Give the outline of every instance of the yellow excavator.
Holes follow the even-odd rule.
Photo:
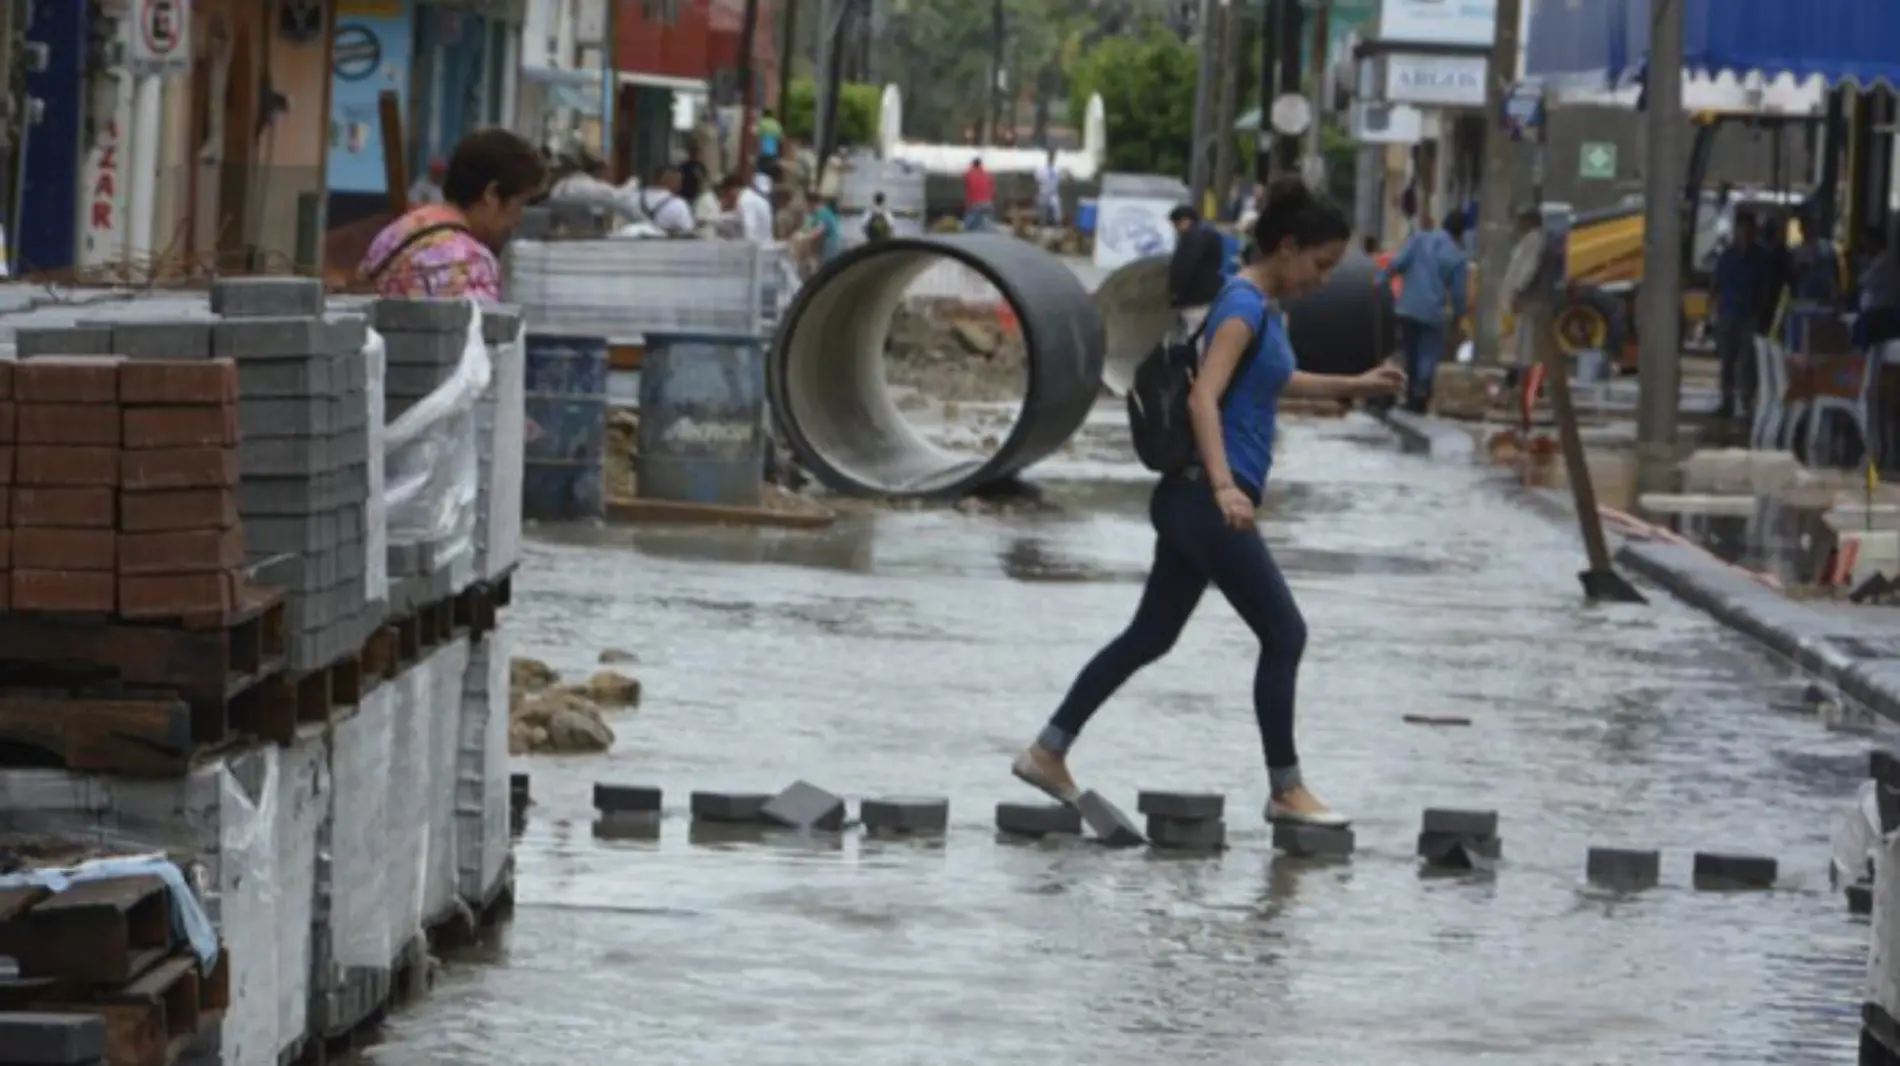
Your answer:
[[[1641,197],[1571,217],[1566,243],[1566,296],[1553,318],[1559,348],[1569,356],[1587,350],[1604,351],[1622,369],[1633,369],[1636,362],[1635,303],[1644,272],[1644,206]],[[1819,122],[1818,117],[1704,111],[1692,115],[1695,131],[1686,175],[1682,307],[1685,342],[1698,333],[1708,317],[1710,274],[1714,255],[1738,211],[1754,214],[1762,223],[1778,221],[1786,225],[1790,244],[1800,241],[1800,214],[1806,196],[1708,189],[1704,187],[1715,137],[1721,126],[1737,122],[1776,131],[1785,126]],[[1507,310],[1503,334],[1508,337],[1512,328]]]

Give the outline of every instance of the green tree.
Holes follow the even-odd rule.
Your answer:
[[[838,140],[841,145],[869,145],[876,141],[882,92],[874,85],[843,83],[837,111]],[[811,77],[793,78],[781,119],[788,137],[810,144],[815,133],[816,87]]]
[[[1186,174],[1191,153],[1198,60],[1192,46],[1172,34],[1152,30],[1137,37],[1110,37],[1076,56],[1069,69],[1069,123],[1081,129],[1090,95],[1100,93],[1104,103],[1108,157],[1106,169],[1123,173]]]

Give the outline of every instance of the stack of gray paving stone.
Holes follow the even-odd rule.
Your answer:
[[[384,419],[391,425],[447,382],[459,366],[467,341],[473,307],[467,300],[384,300],[371,304],[370,322],[384,340]],[[471,578],[473,559],[459,545],[426,540],[398,542],[392,538],[387,549],[390,610],[399,615],[455,594]]]
[[[520,557],[522,497],[525,456],[525,352],[520,335],[522,320],[517,309],[503,307],[484,311],[483,330],[493,369],[492,379],[477,408],[477,429],[480,470],[475,538],[475,573],[483,580],[496,580],[514,567]]]
[[[287,589],[291,629],[288,666],[295,672],[323,667],[361,645],[384,618],[386,604],[372,600],[366,562],[370,544],[371,436],[369,377],[364,351],[368,321],[358,313],[326,314],[321,284],[308,278],[247,278],[219,282],[211,292],[211,309],[222,318],[210,326],[212,353],[238,363],[241,430],[239,512],[246,531],[246,550],[252,560],[280,558],[262,579]]]
[[[507,621],[502,621],[472,647],[462,687],[456,769],[454,818],[459,896],[475,908],[490,901],[503,877],[510,844],[509,721],[510,665],[515,641]]]

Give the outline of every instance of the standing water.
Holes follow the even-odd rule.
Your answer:
[[[636,650],[646,705],[613,723],[620,737],[610,755],[529,760],[537,803],[517,853],[519,911],[493,944],[447,965],[431,998],[393,1020],[371,1060],[386,1066],[517,1064],[1143,1064],[1162,1062],[1629,1064],[1846,1062],[1855,1044],[1867,929],[1827,887],[1828,832],[1863,773],[1867,742],[1775,707],[1798,687],[1745,642],[1660,594],[1649,607],[1587,607],[1578,599],[1574,534],[1513,504],[1482,472],[1397,455],[1367,422],[1291,423],[1263,523],[1312,629],[1300,687],[1301,747],[1309,783],[1356,822],[1358,854],[1341,866],[1275,857],[1258,813],[1265,782],[1249,704],[1254,642],[1228,606],[1209,596],[1175,651],[1112,700],[1075,751],[1077,775],[1131,809],[1138,787],[1227,792],[1230,850],[1215,859],[998,843],[990,826],[997,801],[1037,801],[1007,771],[1084,661],[1128,619],[1152,548],[1142,481],[1125,464],[1055,463],[1054,514],[879,513],[818,536],[694,530],[551,534],[530,549],[512,618],[527,653],[569,674],[588,672],[602,647]],[[952,801],[952,829],[940,844],[824,840],[694,844],[682,809],[693,788],[773,791],[801,777],[846,795],[939,793]],[[1423,807],[1496,808],[1506,861],[1489,877],[1423,877],[1412,850]],[[594,780],[663,785],[669,812],[658,842],[596,842],[589,831]],[[1699,848],[1776,855],[1783,881],[1772,893],[1700,894],[1688,888],[1689,853]],[[1622,898],[1582,884],[1589,845],[1664,848],[1663,887]],[[1404,714],[1469,717],[1468,729],[1408,726]]]

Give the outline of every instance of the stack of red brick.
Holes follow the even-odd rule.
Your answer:
[[[17,612],[114,613],[133,620],[223,614],[233,608],[240,584],[245,552],[234,499],[238,470],[237,380],[231,360],[127,360],[105,356],[45,357],[0,364],[0,486],[8,486],[0,503],[0,571],[5,573],[0,605]]]

